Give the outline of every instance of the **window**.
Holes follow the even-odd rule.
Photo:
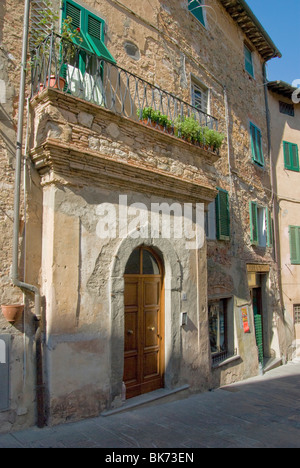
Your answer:
[[[289,228],[290,248],[290,254],[291,264],[300,264],[300,226],[290,226]]]
[[[208,113],[208,89],[205,87],[199,84],[192,81],[191,88],[192,86],[192,105],[202,112]]]
[[[273,244],[273,226],[271,213],[269,209],[258,205],[256,202],[250,202],[250,229],[251,241],[252,245],[256,245],[262,247],[271,247]]]
[[[219,191],[215,202],[216,218],[216,222],[217,240],[230,240],[230,218],[229,203],[229,199],[228,192],[222,189],[218,189]]]
[[[252,160],[256,163],[261,166],[264,166],[264,159],[262,147],[262,137],[260,129],[256,127],[253,123],[250,123],[250,136],[251,142]]]
[[[293,306],[294,318],[294,324],[300,324],[300,304],[296,305]]]
[[[252,52],[244,43],[244,50],[245,66],[245,70],[253,77],[254,77],[254,73],[253,56]]]
[[[284,141],[283,143],[284,157],[284,161],[285,169],[291,170],[294,171],[299,172],[299,160],[298,149],[298,145]]]
[[[227,351],[226,316],[226,300],[220,300],[209,303],[209,329],[210,345],[212,354],[225,352]]]
[[[71,28],[79,31],[80,40],[74,38],[74,43],[89,52],[95,54],[99,57],[114,63],[116,62],[106,47],[104,41],[105,21],[82,7],[71,0],[66,0],[63,5],[63,13],[62,18],[63,20],[69,17],[72,18]],[[84,67],[84,57],[82,55],[81,71],[85,71],[82,67]]]
[[[215,202],[213,202],[208,205],[208,211],[205,212],[205,231],[207,239],[214,240],[216,239],[216,217]]]
[[[209,332],[210,345],[212,357],[212,362],[213,366],[217,365],[226,359],[237,354],[237,351],[234,346],[234,326],[233,307],[232,300],[228,299],[216,299],[208,302],[208,308]]]
[[[205,26],[204,16],[203,9],[204,11],[203,4],[203,0],[188,0],[188,8],[189,10],[195,17],[199,21]]]
[[[284,103],[286,102],[279,101],[279,109],[280,113],[294,117],[295,114],[294,109],[294,105],[289,103]]]

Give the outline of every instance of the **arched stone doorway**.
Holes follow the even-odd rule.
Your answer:
[[[129,258],[125,268],[124,281],[124,371],[123,379],[126,387],[126,397],[129,398],[156,390],[164,386],[164,298],[163,289],[164,281],[163,264],[158,255],[151,248],[144,246],[140,246],[133,251]]]
[[[124,341],[125,319],[124,290],[125,292],[125,270],[130,257],[136,248],[142,246],[147,247],[158,256],[163,267],[163,286],[162,296],[164,304],[164,319],[165,323],[164,336],[164,387],[170,389],[174,388],[177,384],[180,370],[180,361],[178,357],[181,351],[180,336],[178,333],[178,327],[180,312],[180,296],[182,277],[179,258],[172,242],[168,239],[164,239],[160,238],[156,239],[140,238],[134,236],[130,236],[121,241],[115,253],[110,275],[111,275],[110,286],[110,315],[111,325],[110,382],[111,400],[110,407],[114,408],[121,405],[122,384],[124,375],[124,352],[125,346]]]

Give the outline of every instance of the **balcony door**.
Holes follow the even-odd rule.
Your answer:
[[[164,363],[164,329],[163,290],[163,273],[162,264],[158,256],[151,250],[145,247],[140,247],[134,250],[128,261],[124,275],[125,285],[124,295],[125,317],[124,342],[124,374],[123,379],[126,386],[126,399],[155,390],[163,387]]]

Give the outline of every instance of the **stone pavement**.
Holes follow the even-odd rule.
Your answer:
[[[191,396],[185,399],[140,408],[106,417],[101,416],[83,421],[44,429],[33,428],[19,432],[0,435],[0,448],[105,448],[109,454],[113,448],[116,455],[119,449],[127,449],[126,453],[138,453],[137,448],[146,448],[154,450],[158,448],[171,449],[179,449],[183,453],[194,448],[300,448],[300,362],[293,362],[270,371],[264,375],[212,391]]]

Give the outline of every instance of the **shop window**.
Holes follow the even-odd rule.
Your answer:
[[[232,299],[219,299],[210,301],[208,305],[209,323],[209,333],[212,362],[213,367],[220,365],[224,361],[229,358],[237,355],[237,350],[234,345],[234,332],[233,309]]]

